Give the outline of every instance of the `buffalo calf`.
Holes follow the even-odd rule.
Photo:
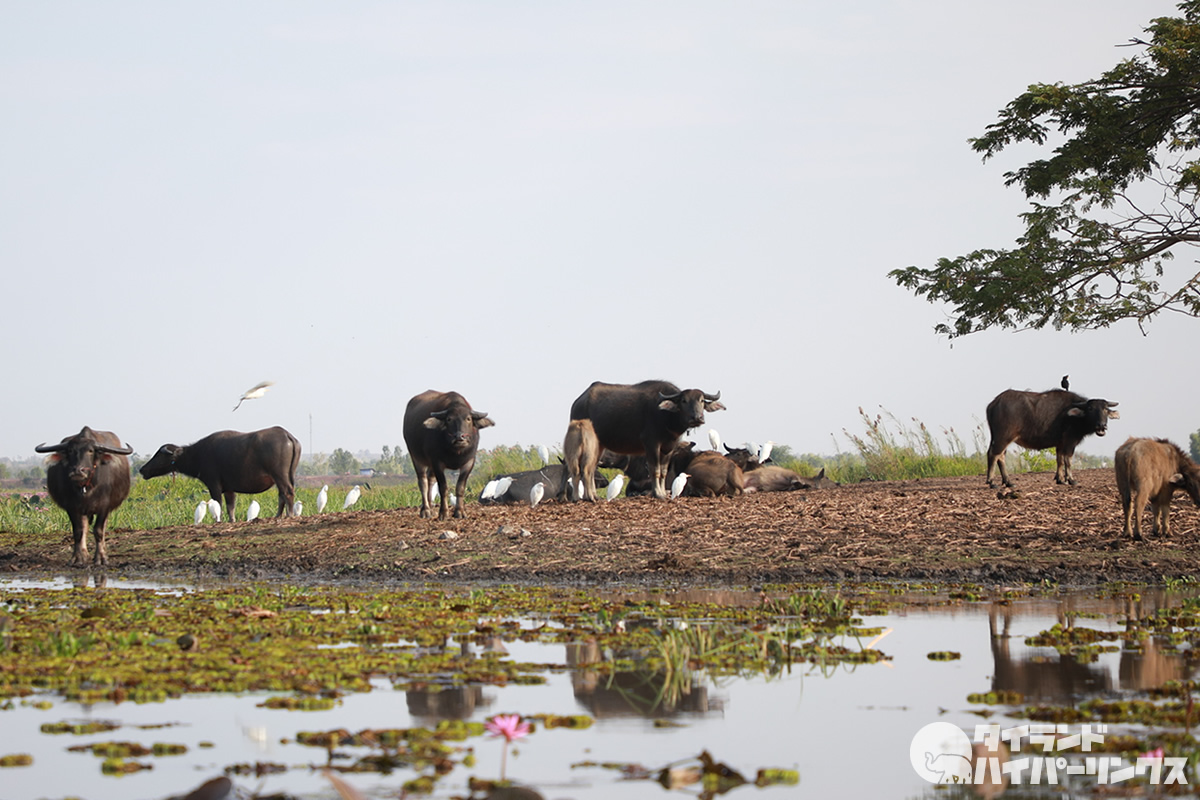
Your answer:
[[[744,493],[744,478],[742,469],[729,458],[710,450],[700,452],[694,456],[686,467],[689,477],[684,490],[685,495],[692,496],[713,497],[723,494],[735,497]]]
[[[1153,507],[1152,533],[1169,536],[1169,512],[1172,495],[1178,489],[1184,489],[1200,508],[1200,468],[1176,445],[1164,439],[1130,438],[1115,453],[1115,474],[1124,514],[1123,536],[1129,536],[1131,532],[1133,541],[1142,541],[1141,516],[1148,501]]]
[[[568,497],[578,501],[580,480],[584,483],[583,498],[590,502],[596,502],[596,478],[601,449],[591,421],[586,419],[571,420],[564,441],[564,451],[566,466],[569,476],[567,487]]]

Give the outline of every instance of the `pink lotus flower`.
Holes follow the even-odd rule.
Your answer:
[[[506,743],[525,737],[533,731],[530,723],[522,722],[519,714],[505,715],[501,714],[490,719],[485,722],[485,729],[493,735],[505,737]]]

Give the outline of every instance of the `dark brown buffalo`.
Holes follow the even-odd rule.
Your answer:
[[[172,473],[180,473],[197,479],[204,483],[213,499],[219,502],[224,498],[228,520],[235,520],[236,494],[257,494],[275,486],[278,494],[278,509],[275,516],[292,516],[295,497],[296,473],[301,454],[301,445],[295,437],[282,427],[277,426],[248,433],[227,430],[213,433],[189,445],[164,444],[140,470],[141,475],[148,479]]]
[[[416,471],[421,498],[420,518],[430,517],[432,504],[430,478],[434,478],[440,494],[439,520],[447,519],[448,505],[445,469],[458,470],[454,518],[462,518],[467,480],[475,462],[479,439],[479,430],[495,424],[485,413],[474,411],[464,397],[458,393],[427,390],[409,400],[403,420],[403,435]]]
[[[481,504],[528,504],[532,487],[540,482],[544,487],[543,503],[554,500],[563,501],[567,499],[569,476],[567,465],[562,464],[552,464],[538,469],[498,475],[492,479],[512,478],[505,491],[486,499],[480,499]],[[596,485],[601,488],[607,485],[607,481],[601,473],[596,474]]]
[[[1177,489],[1182,489],[1188,493],[1196,505],[1200,508],[1200,468],[1176,445],[1164,439],[1129,438],[1116,452],[1114,461],[1116,481],[1124,512],[1123,535],[1129,536],[1131,532],[1133,541],[1142,541],[1141,518],[1147,502],[1151,503],[1153,510],[1152,534],[1169,536],[1169,510],[1172,496]]]
[[[600,446],[619,454],[644,454],[651,469],[654,497],[667,499],[666,478],[669,458],[681,436],[687,431],[704,424],[704,411],[717,411],[725,408],[719,401],[720,393],[709,394],[697,389],[682,390],[667,381],[651,380],[633,385],[594,383],[571,404],[570,420],[590,420]]]
[[[1071,472],[1071,459],[1080,441],[1087,435],[1105,436],[1109,419],[1118,419],[1117,403],[1101,399],[1087,399],[1073,392],[1057,389],[1041,392],[1010,390],[1001,393],[987,406],[986,415],[991,435],[988,451],[987,484],[994,488],[993,472],[997,464],[1004,485],[1012,487],[1005,465],[1006,448],[1014,442],[1025,448],[1038,450],[1052,447],[1056,449],[1056,483],[1075,484]]]
[[[654,476],[648,461],[644,455],[617,454],[607,450],[603,450],[598,466],[602,468],[621,469],[629,480],[628,488],[624,491],[626,497],[648,496],[654,492]],[[690,441],[682,441],[677,443],[668,458],[668,466],[665,481],[669,485],[679,473],[683,471],[694,456],[695,443]],[[597,477],[597,486],[601,485]]]
[[[742,469],[731,459],[711,450],[696,453],[686,467],[689,477],[683,491],[684,496],[714,497],[724,494],[732,497],[743,494],[744,478]]]
[[[731,448],[727,445],[723,445],[726,451],[726,457],[738,465],[744,472],[748,472],[757,469],[761,466],[756,454],[752,454],[748,448]]]
[[[112,432],[95,430],[85,426],[79,433],[53,445],[41,444],[35,448],[37,453],[51,453],[47,470],[47,488],[52,500],[66,512],[71,522],[73,538],[72,565],[87,566],[87,535],[90,522],[95,542],[94,564],[107,565],[105,542],[107,517],[128,497],[131,481],[130,463],[127,456],[133,452]]]

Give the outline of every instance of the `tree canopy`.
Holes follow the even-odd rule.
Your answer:
[[[1200,317],[1200,274],[1194,267],[1167,269],[1167,264],[1180,249],[1200,242],[1200,220],[1196,212],[1200,176],[1200,0],[1188,0],[1178,5],[1183,17],[1154,18],[1145,29],[1151,40],[1133,39],[1125,46],[1136,48],[1135,54],[1093,80],[1075,85],[1036,84],[1007,105],[984,135],[969,141],[985,161],[1014,143],[1055,144],[1051,154],[1005,174],[1006,185],[1022,187],[1030,206],[1021,216],[1025,229],[1013,249],[981,249],[956,258],[941,258],[931,270],[913,266],[888,273],[900,286],[953,307],[952,319],[935,330],[955,337],[990,328],[1038,329],[1048,325],[1075,330],[1103,328],[1123,319],[1135,319],[1140,326],[1163,310]]]

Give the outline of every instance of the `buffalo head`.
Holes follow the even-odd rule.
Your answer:
[[[1067,412],[1067,417],[1081,418],[1087,431],[1101,437],[1106,434],[1108,419],[1120,419],[1120,413],[1114,409],[1119,403],[1107,401],[1103,399],[1092,399],[1072,405]]]
[[[141,467],[139,471],[143,478],[155,478],[175,471],[175,460],[184,448],[173,444],[162,445],[152,458]]]
[[[118,447],[100,444],[93,430],[85,426],[77,435],[63,439],[60,443],[52,445],[40,444],[35,448],[35,452],[52,454],[51,460],[64,465],[69,480],[85,492],[92,483],[96,469],[115,455],[126,456],[132,454],[133,450],[130,446]]]
[[[703,425],[705,420],[704,411],[721,411],[726,407],[719,403],[720,391],[713,396],[697,389],[690,389],[671,394],[659,393],[660,401],[657,407],[661,410],[674,413],[686,431]]]
[[[440,411],[431,412],[429,417],[423,423],[424,427],[431,430],[442,430],[448,445],[455,453],[462,453],[471,449],[477,440],[477,431],[495,424],[487,415],[487,412],[472,411],[465,407],[454,407]]]

